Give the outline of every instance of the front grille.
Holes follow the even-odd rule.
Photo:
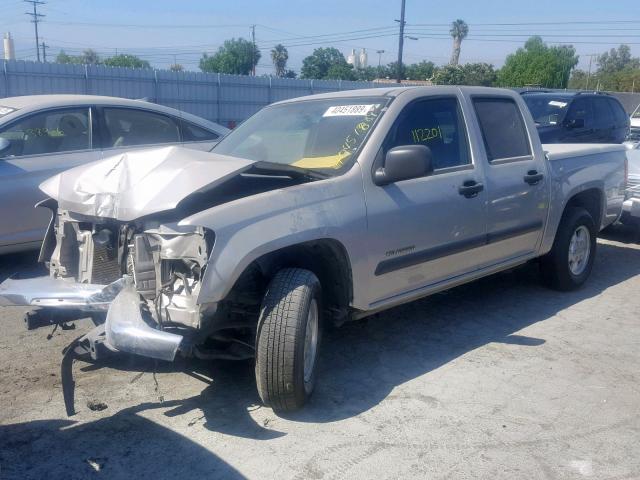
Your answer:
[[[102,245],[94,244],[93,267],[91,277],[91,283],[96,284],[108,284],[118,280],[121,276],[121,268],[118,260],[117,249],[112,247],[109,245]]]

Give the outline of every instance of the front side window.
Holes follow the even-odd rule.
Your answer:
[[[591,127],[593,120],[592,103],[584,99],[578,99],[573,102],[567,115],[565,120],[565,124],[570,125],[575,124],[576,121],[582,121],[585,128],[586,127]]]
[[[464,121],[456,98],[452,97],[421,100],[407,106],[399,116],[385,144],[385,151],[397,146],[414,145],[426,145],[431,151],[434,170],[467,165],[471,163]]]
[[[473,98],[474,105],[482,133],[487,156],[489,161],[530,156],[531,151],[527,133],[522,116],[516,103],[511,98],[485,97]]]
[[[3,153],[3,157],[39,155],[91,149],[91,131],[88,108],[76,109],[53,110],[38,113],[17,121],[4,129],[0,133],[0,137],[10,141],[10,148]]]
[[[131,146],[176,143],[180,142],[179,124],[170,117],[150,111],[122,108],[104,108],[103,113],[106,130],[106,137],[105,144],[106,148],[115,148]]]
[[[388,99],[384,97],[358,97],[305,101],[271,106],[263,109],[228,134],[212,151],[218,153],[258,161],[291,165],[302,168],[322,170],[329,174],[335,174],[347,169],[353,160],[356,153],[381,116]]]

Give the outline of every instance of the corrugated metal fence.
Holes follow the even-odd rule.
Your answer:
[[[103,95],[130,98],[145,98],[160,104],[179,109],[225,125],[244,120],[264,106],[276,101],[312,94],[343,90],[390,86],[387,84],[330,80],[305,80],[189,72],[176,72],[161,70],[116,68],[92,65],[72,65],[0,60],[0,98],[12,96],[59,93]]]
[[[310,94],[353,89],[391,86],[387,83],[356,82],[333,80],[307,80],[244,76],[191,72],[174,72],[162,70],[116,68],[92,65],[72,65],[0,60],[0,98],[11,96],[60,93],[105,95],[129,98],[146,98],[157,103],[182,110],[222,124],[230,126],[247,118],[262,107],[276,101]],[[640,94],[614,93],[623,103],[629,113],[640,103]]]

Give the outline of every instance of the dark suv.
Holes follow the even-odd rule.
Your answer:
[[[530,91],[521,93],[536,123],[540,137],[542,143],[622,143],[628,134],[630,125],[629,117],[620,102],[615,98],[607,94],[592,92],[538,92]]]

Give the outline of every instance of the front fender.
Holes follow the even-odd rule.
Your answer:
[[[218,302],[225,298],[241,274],[251,262],[268,253],[293,245],[319,239],[333,239],[345,246],[354,273],[360,265],[363,269],[366,264],[364,241],[366,230],[366,211],[359,168],[356,164],[351,170],[342,176],[271,191],[243,198],[205,210],[182,220],[179,225],[201,226],[215,231],[215,241],[207,265],[198,299],[199,304]]]

